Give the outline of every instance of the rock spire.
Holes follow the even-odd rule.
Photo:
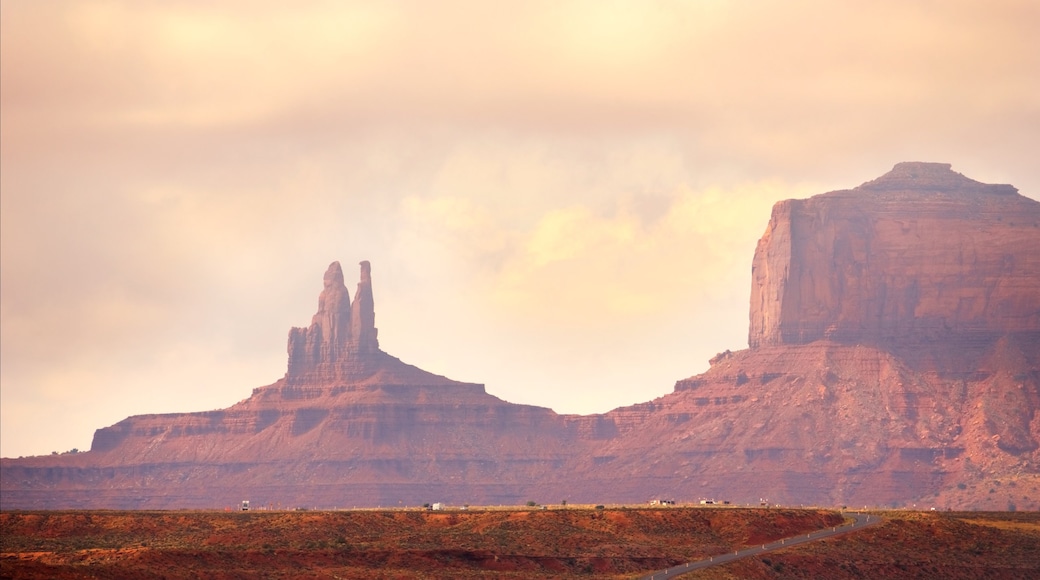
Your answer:
[[[360,266],[360,279],[355,293],[352,314],[352,337],[351,347],[355,353],[371,354],[379,350],[374,318],[374,301],[372,289],[371,270],[369,261],[361,261]]]
[[[286,376],[289,381],[311,379],[317,377],[323,379],[350,379],[364,373],[372,357],[380,354],[375,325],[374,308],[370,262],[361,261],[360,278],[352,306],[340,263],[334,261],[325,272],[323,281],[324,285],[318,299],[318,310],[312,318],[311,325],[306,328],[295,327],[290,330],[288,344],[288,371]]]

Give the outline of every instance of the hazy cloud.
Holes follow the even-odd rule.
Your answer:
[[[858,185],[904,160],[941,161],[980,181],[1013,183],[1034,199],[1040,190],[1034,143],[1040,131],[1040,7],[1032,1],[776,2],[307,2],[12,1],[0,3],[0,330],[2,334],[0,452],[5,456],[87,447],[93,430],[137,413],[210,409],[233,403],[284,373],[286,330],[309,322],[327,263],[372,260],[381,344],[406,361],[461,380],[480,381],[501,398],[575,412],[600,411],[667,393],[674,381],[701,371],[713,353],[745,344],[750,255],[776,200]]]

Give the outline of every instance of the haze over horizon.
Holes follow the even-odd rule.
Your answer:
[[[371,260],[380,347],[403,361],[454,379],[481,383],[501,399],[585,415],[645,401],[670,392],[675,381],[703,371],[715,352],[746,348],[751,258],[775,201],[858,186],[905,160],[942,162],[977,182],[1014,184],[1025,196],[1040,199],[1035,140],[1040,133],[1040,6],[1028,1],[964,2],[463,2],[307,3],[54,1],[0,3],[0,455],[7,457],[89,448],[93,431],[135,414],[200,411],[226,407],[284,375],[288,328],[309,325],[327,264],[338,259],[353,290],[359,260]]]

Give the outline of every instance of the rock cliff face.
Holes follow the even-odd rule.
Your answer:
[[[1035,333],[1040,325],[1040,227],[1040,203],[1021,196],[1009,185],[983,185],[952,171],[946,163],[900,163],[888,174],[849,191],[838,191],[803,200],[789,200],[778,203],[754,256],[749,339],[750,346],[807,344],[820,339],[887,346],[918,346],[939,341],[986,345],[1008,333]]]
[[[2,460],[0,508],[108,507],[115,508],[221,507],[248,498],[273,507],[415,505],[428,501],[491,504],[528,501],[630,502],[665,496],[690,502],[702,497],[752,503],[883,505],[1040,510],[1040,203],[1021,196],[1011,186],[983,185],[952,172],[947,164],[902,163],[887,174],[858,188],[778,203],[754,257],[748,350],[719,353],[706,373],[678,381],[672,394],[601,415],[565,416],[544,408],[508,403],[486,393],[483,385],[457,382],[408,365],[378,349],[370,266],[366,261],[352,302],[339,263],[330,265],[310,327],[290,330],[287,375],[230,408],[202,413],[136,416],[97,431],[90,452],[75,455]]]
[[[651,402],[610,412],[606,416],[634,435],[613,439],[597,450],[598,464],[589,467],[590,479],[618,478],[616,488],[635,494],[641,489],[687,498],[691,489],[704,498],[764,498],[772,502],[865,505],[1006,509],[1009,504],[1025,510],[1040,507],[1040,457],[1038,453],[1040,393],[1040,342],[1025,343],[1009,337],[996,342],[979,361],[979,372],[961,376],[919,369],[893,353],[868,345],[848,345],[825,340],[799,345],[766,346],[724,355],[704,374],[679,381],[674,392]],[[938,497],[951,491],[962,493],[956,501]]]
[[[1002,478],[1028,494],[987,493],[990,508],[1037,503],[1040,466],[1040,209],[1040,203],[1019,195],[1012,186],[980,184],[936,163],[900,163],[889,173],[857,188],[777,203],[754,256],[748,351],[717,355],[708,373],[677,382],[676,392],[655,402],[646,427],[675,443],[657,448],[630,448],[635,440],[620,442],[615,457],[689,457],[689,475],[715,494],[754,487],[763,494],[788,501],[822,497],[831,502],[890,503],[909,496],[928,502],[968,497],[977,486],[998,489]],[[770,486],[749,474],[773,474],[765,480],[788,482]]]

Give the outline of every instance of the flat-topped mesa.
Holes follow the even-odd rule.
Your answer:
[[[1040,332],[1040,202],[1019,195],[1013,186],[982,184],[952,171],[947,163],[900,163],[890,172],[855,189],[830,192],[802,200],[785,200],[775,204],[769,225],[758,244],[753,261],[749,337],[750,347],[809,343],[823,338],[845,343],[911,346],[957,341],[982,347],[1007,334],[1024,335],[1035,341]]]
[[[332,262],[324,276],[324,287],[319,297],[318,310],[308,328],[295,327],[290,330],[288,344],[288,371],[286,377],[289,381],[320,378],[346,380],[360,378],[374,371],[373,364],[378,363],[383,353],[379,349],[374,318],[374,303],[369,262],[363,261],[361,265],[361,276],[352,306],[339,262]]]

